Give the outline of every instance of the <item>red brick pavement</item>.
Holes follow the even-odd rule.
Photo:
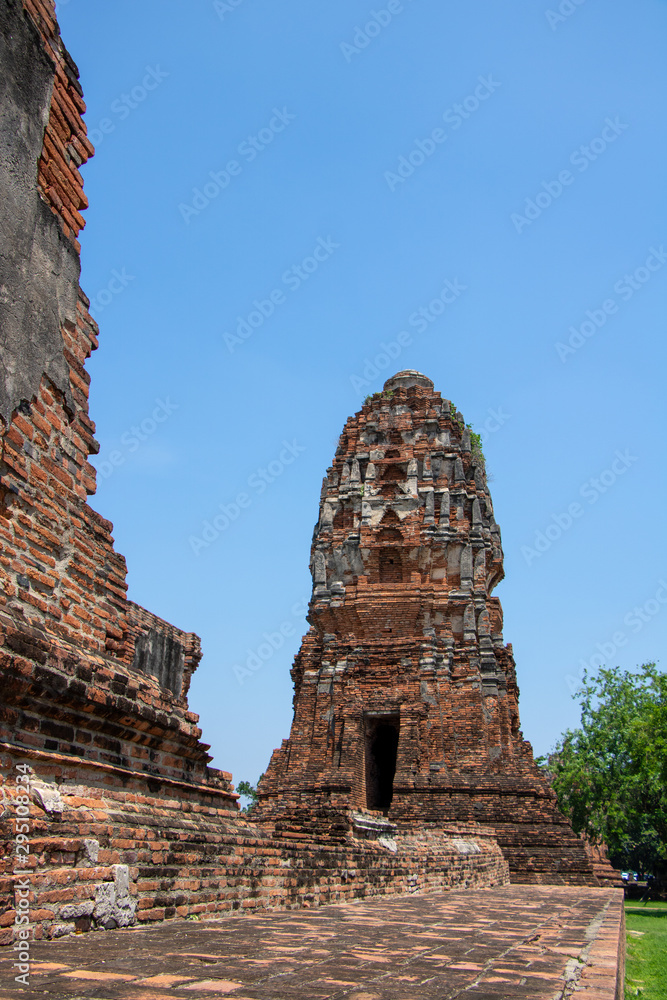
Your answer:
[[[576,994],[578,1000],[615,1000],[620,941],[624,938],[622,890],[518,885],[500,888],[388,898],[316,909],[231,917],[212,922],[172,921],[156,927],[84,934],[31,946],[30,987],[16,985],[9,948],[0,955],[0,999],[117,1000],[209,1000],[228,996],[234,1000],[344,1000],[516,1000],[556,1000]]]

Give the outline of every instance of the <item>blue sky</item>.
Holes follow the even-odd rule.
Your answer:
[[[444,0],[338,0],[334,3],[186,0],[69,0],[58,7],[63,37],[80,69],[96,156],[83,170],[90,207],[82,240],[82,281],[101,329],[100,348],[87,364],[92,376],[91,409],[101,447],[95,508],[114,522],[117,548],[128,558],[130,598],[203,639],[204,657],[189,694],[218,766],[254,781],[291,726],[291,661],[305,627],[309,550],[320,486],[345,420],[399,368],[417,367],[481,430],[505,555],[506,580],[497,588],[517,663],[523,733],[542,754],[579,715],[571,696],[583,664],[636,664],[662,658],[667,620],[667,558],[664,528],[665,325],[667,248],[665,109],[667,5],[663,0],[454,1]],[[234,669],[254,655],[260,667],[240,684]],[[224,511],[216,536],[205,524]]]

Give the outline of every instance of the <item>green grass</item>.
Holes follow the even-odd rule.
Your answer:
[[[629,901],[625,904],[627,931],[627,953],[625,998],[641,997],[645,1000],[667,1000],[667,903],[658,901],[645,904]]]

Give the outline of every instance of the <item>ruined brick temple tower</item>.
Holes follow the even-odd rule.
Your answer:
[[[324,486],[312,557],[314,584],[309,630],[295,664],[295,717],[291,737],[274,756],[261,789],[261,807],[251,821],[241,813],[229,773],[215,769],[188,699],[189,681],[201,658],[200,639],[128,600],[125,559],[115,549],[111,523],[89,506],[97,478],[89,457],[99,450],[89,409],[87,361],[100,335],[81,286],[78,236],[86,203],[80,169],[94,150],[87,138],[79,74],[60,36],[53,0],[0,0],[0,333],[0,945],[11,945],[27,877],[30,933],[36,938],[257,907],[295,907],[384,894],[501,885],[514,879],[591,882],[605,878],[610,869],[593,863],[558,811],[518,730],[517,692],[511,651],[502,644],[500,604],[490,593],[502,576],[502,553],[480,456],[461,418],[421,374],[403,371],[349,421]],[[16,820],[29,826],[29,857],[17,850]]]
[[[514,881],[591,881],[594,876],[587,852],[556,807],[555,797],[534,763],[531,747],[520,731],[517,682],[511,646],[503,644],[501,604],[492,591],[504,577],[502,548],[479,444],[454,406],[435,392],[432,381],[416,371],[402,371],[390,379],[345,425],[332,467],[324,480],[311,557],[313,591],[309,613],[310,628],[294,663],[294,719],[290,736],[274,754],[261,787],[261,818],[308,823],[308,816],[358,815],[364,809],[367,823],[383,823],[404,831],[472,821],[494,827]]]

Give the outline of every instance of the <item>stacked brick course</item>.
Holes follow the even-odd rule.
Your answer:
[[[378,895],[504,884],[507,880],[506,864],[495,841],[479,828],[441,833],[439,838],[419,838],[387,844],[344,836],[315,839],[300,831],[275,837],[240,816],[229,791],[229,775],[221,773],[206,786],[167,780],[157,780],[61,755],[32,753],[22,757],[32,765],[30,867],[26,869],[31,885],[31,918],[35,938],[56,937],[77,931],[155,922],[174,917],[213,915],[260,908],[281,909],[316,905]],[[0,943],[11,943],[15,912],[8,878],[4,880],[5,909],[0,919]],[[5,776],[18,757],[7,747],[0,759]],[[9,781],[2,790],[5,806],[12,812],[13,787]]]
[[[311,557],[314,586],[309,615],[311,626],[294,664],[294,719],[289,739],[274,754],[260,788],[260,818],[283,826],[291,815],[300,826],[319,803],[344,815],[364,807],[384,816],[402,832],[439,829],[445,824],[474,821],[494,831],[509,863],[513,881],[593,884],[616,877],[606,862],[592,863],[585,847],[556,808],[555,795],[539,771],[519,727],[518,690],[511,646],[503,644],[501,605],[491,591],[503,577],[503,555],[481,452],[461,414],[435,391],[430,380],[416,371],[403,371],[394,377],[346,423],[332,467],[324,480]]]
[[[187,702],[188,683],[201,655],[199,640],[127,600],[126,561],[114,550],[111,524],[92,510],[86,498],[95,491],[95,472],[88,459],[98,448],[88,410],[87,358],[97,346],[98,330],[79,285],[78,236],[86,203],[79,168],[92,152],[82,118],[84,107],[77,71],[60,38],[52,0],[0,0],[0,47],[4,87],[0,127],[0,227],[6,240],[0,260],[0,323],[0,439],[0,845],[4,850],[0,883],[0,944],[12,942],[16,912],[16,882],[29,878],[31,926],[36,937],[257,906],[289,907],[377,894],[470,885],[494,885],[507,881],[507,864],[490,831],[477,825],[403,834],[364,811],[342,816],[317,802],[299,827],[291,813],[283,823],[251,824],[240,814],[230,775],[211,768],[209,751]],[[17,851],[17,819],[27,817],[30,853]],[[29,776],[28,804],[24,804],[18,775]]]

